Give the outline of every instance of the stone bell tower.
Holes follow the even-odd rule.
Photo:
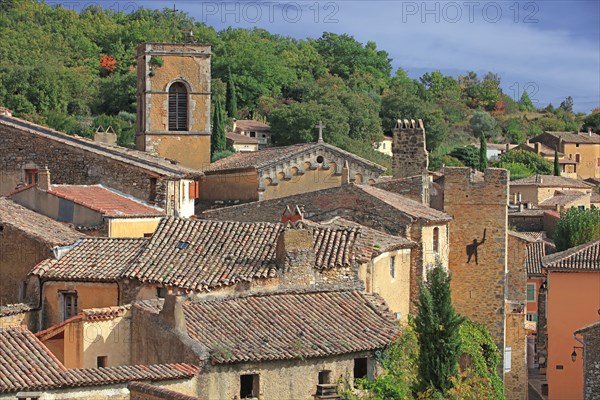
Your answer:
[[[211,49],[209,45],[190,43],[143,43],[138,46],[137,53],[138,76],[137,81],[137,119],[136,148],[177,162],[182,165],[191,168],[200,169],[210,164],[210,149],[211,131],[210,127],[211,91],[211,67],[210,63]]]

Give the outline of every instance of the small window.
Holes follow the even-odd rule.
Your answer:
[[[393,280],[395,277],[396,256],[391,256],[390,259],[389,266],[390,264],[390,276]]]
[[[99,368],[103,368],[107,367],[107,356],[98,356],[97,359],[97,367]]]
[[[191,181],[189,185],[189,199],[195,199],[199,198],[199,186],[200,186],[198,181]]]
[[[323,156],[318,156],[316,159],[317,163],[321,164],[322,162],[323,164],[324,160]]]
[[[439,254],[439,228],[437,227],[435,227],[433,231],[433,252],[437,254],[438,252]]]
[[[536,301],[535,294],[535,284],[529,283],[527,285],[527,301],[531,302],[535,302]]]
[[[527,313],[527,317],[526,315],[527,321],[537,322],[538,320],[538,318],[537,313]]]
[[[252,132],[249,132],[251,138],[255,138],[256,136],[256,132],[250,131]]]
[[[323,370],[325,371],[320,371],[319,374],[318,378],[319,380],[319,384],[330,384],[331,382],[331,371],[329,370]]]
[[[180,82],[175,82],[169,87],[168,104],[169,111],[168,114],[168,125],[169,131],[187,131],[188,115],[187,117],[188,109],[188,95],[187,90],[184,84]]]
[[[579,147],[579,144],[577,142],[576,147]]]
[[[180,241],[176,244],[176,248],[179,249],[187,249],[189,247],[189,243],[184,241]]]
[[[585,210],[585,205],[579,205],[578,208],[580,210]]]
[[[354,361],[354,377],[355,381],[357,379],[366,378],[368,369],[367,367],[368,363],[367,364],[367,359],[366,357],[364,358],[355,358]]]
[[[157,287],[156,290],[156,297],[159,298],[165,298],[167,293],[167,292],[166,288],[162,287]]]
[[[386,148],[386,144],[384,141],[382,144],[382,149],[385,149]]]
[[[151,238],[153,236],[153,232],[147,232],[143,234],[143,237],[146,238]]]
[[[36,169],[26,169],[25,172],[25,180],[27,185],[37,184],[38,182],[38,170]]]
[[[576,153],[575,156],[575,161],[578,163],[580,163],[580,159],[581,157],[579,153]]]
[[[156,201],[157,193],[157,178],[150,178],[149,198],[149,202],[153,205]]]
[[[240,399],[257,398],[259,397],[259,374],[250,374],[246,375],[240,375]]]
[[[66,320],[78,314],[78,297],[76,292],[62,292],[63,308],[63,320]]]

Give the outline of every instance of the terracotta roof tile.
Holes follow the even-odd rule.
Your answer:
[[[587,182],[580,180],[561,176],[545,175],[535,175],[509,182],[511,186],[525,186],[548,187],[575,188],[591,189],[593,185]]]
[[[27,312],[33,310],[33,308],[30,304],[22,303],[14,303],[16,304],[11,304],[0,306],[0,317],[5,317],[19,314]]]
[[[236,130],[247,131],[269,131],[271,127],[267,124],[259,121],[253,120],[236,120]]]
[[[546,255],[546,243],[541,240],[539,241],[533,242],[527,245],[527,255],[525,263],[526,270],[528,275],[542,275],[542,260]]]
[[[376,170],[380,173],[384,172],[385,168],[379,165],[336,147],[326,143],[304,143],[287,146],[266,148],[255,152],[240,152],[225,158],[217,161],[206,168],[203,172],[218,172],[222,171],[246,169],[254,168],[258,170],[274,165],[291,158],[296,157],[308,152],[313,152],[322,149],[338,153],[349,160],[356,162],[372,170]]]
[[[550,270],[565,271],[600,271],[600,238],[593,241],[556,253],[547,256],[543,258],[543,267]]]
[[[539,203],[539,207],[547,207],[564,206],[572,202],[587,196],[590,196],[590,194],[579,191],[573,190],[569,190],[565,191],[560,191],[556,192],[553,196]]]
[[[70,200],[76,203],[101,213],[107,216],[160,216],[165,214],[163,210],[144,204],[129,197],[115,192],[100,185],[53,185],[48,192],[59,197]]]
[[[199,398],[197,397],[185,395],[175,391],[162,387],[157,386],[142,382],[130,382],[127,387],[131,392],[132,390],[153,396],[152,398],[158,398],[162,400],[199,400]]]
[[[380,297],[352,291],[338,292],[284,293],[183,303],[188,335],[208,349],[213,363],[217,364],[243,362],[321,357],[373,350],[385,347],[402,334],[398,325],[391,317]]]
[[[138,257],[148,241],[146,238],[87,238],[79,241],[63,256],[59,259],[46,259],[34,267],[31,274],[40,276],[42,279],[53,280],[102,281],[116,281],[122,276],[122,272]]]
[[[216,287],[259,278],[275,277],[278,265],[275,256],[277,239],[284,226],[279,223],[248,223],[223,221],[164,218],[161,222],[140,258],[125,273],[126,277],[137,279],[143,282],[154,282],[185,289],[206,290]],[[316,254],[316,269],[326,269],[349,265],[362,255],[356,242],[360,235],[359,229],[345,228],[313,228],[313,243]]]
[[[65,387],[96,386],[126,382],[138,380],[169,380],[189,378],[199,373],[199,367],[187,364],[139,365],[88,369],[71,369],[67,370],[39,339],[24,326],[5,329],[0,329],[0,393],[7,393],[28,390],[56,389]]]
[[[110,320],[120,317],[126,314],[128,310],[130,310],[131,306],[129,303],[128,305],[107,307],[99,308],[95,308],[85,309],[81,311],[85,319],[93,321]]]
[[[226,138],[234,142],[235,143],[254,144],[258,144],[258,139],[244,135],[232,132],[227,132],[226,134]]]
[[[74,242],[81,238],[87,236],[78,232],[64,224],[30,210],[22,206],[15,203],[11,200],[6,198],[0,197],[0,225],[9,225],[52,246],[57,246],[69,244]]]
[[[447,222],[453,219],[451,216],[441,211],[432,208],[410,199],[404,196],[375,187],[368,185],[355,185],[361,190],[392,206],[402,212],[416,219],[421,219],[427,222]]]
[[[586,132],[563,132],[547,131],[543,133],[553,136],[557,138],[562,138],[563,141],[567,143],[593,144],[600,144],[600,135],[594,133],[590,134]],[[535,137],[532,141],[536,139]]]

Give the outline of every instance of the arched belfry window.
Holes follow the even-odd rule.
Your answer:
[[[188,93],[185,85],[180,82],[174,82],[169,88],[169,98],[168,102],[169,112],[169,118],[168,123],[169,127],[169,131],[188,131]]]

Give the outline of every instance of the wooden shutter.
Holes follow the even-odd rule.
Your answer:
[[[191,199],[195,199],[199,198],[199,182],[195,181],[191,181],[189,185],[189,198]]]
[[[170,86],[168,103],[169,109],[169,131],[188,131],[187,122],[188,118],[187,114],[188,106],[188,94],[184,84],[177,82]]]

